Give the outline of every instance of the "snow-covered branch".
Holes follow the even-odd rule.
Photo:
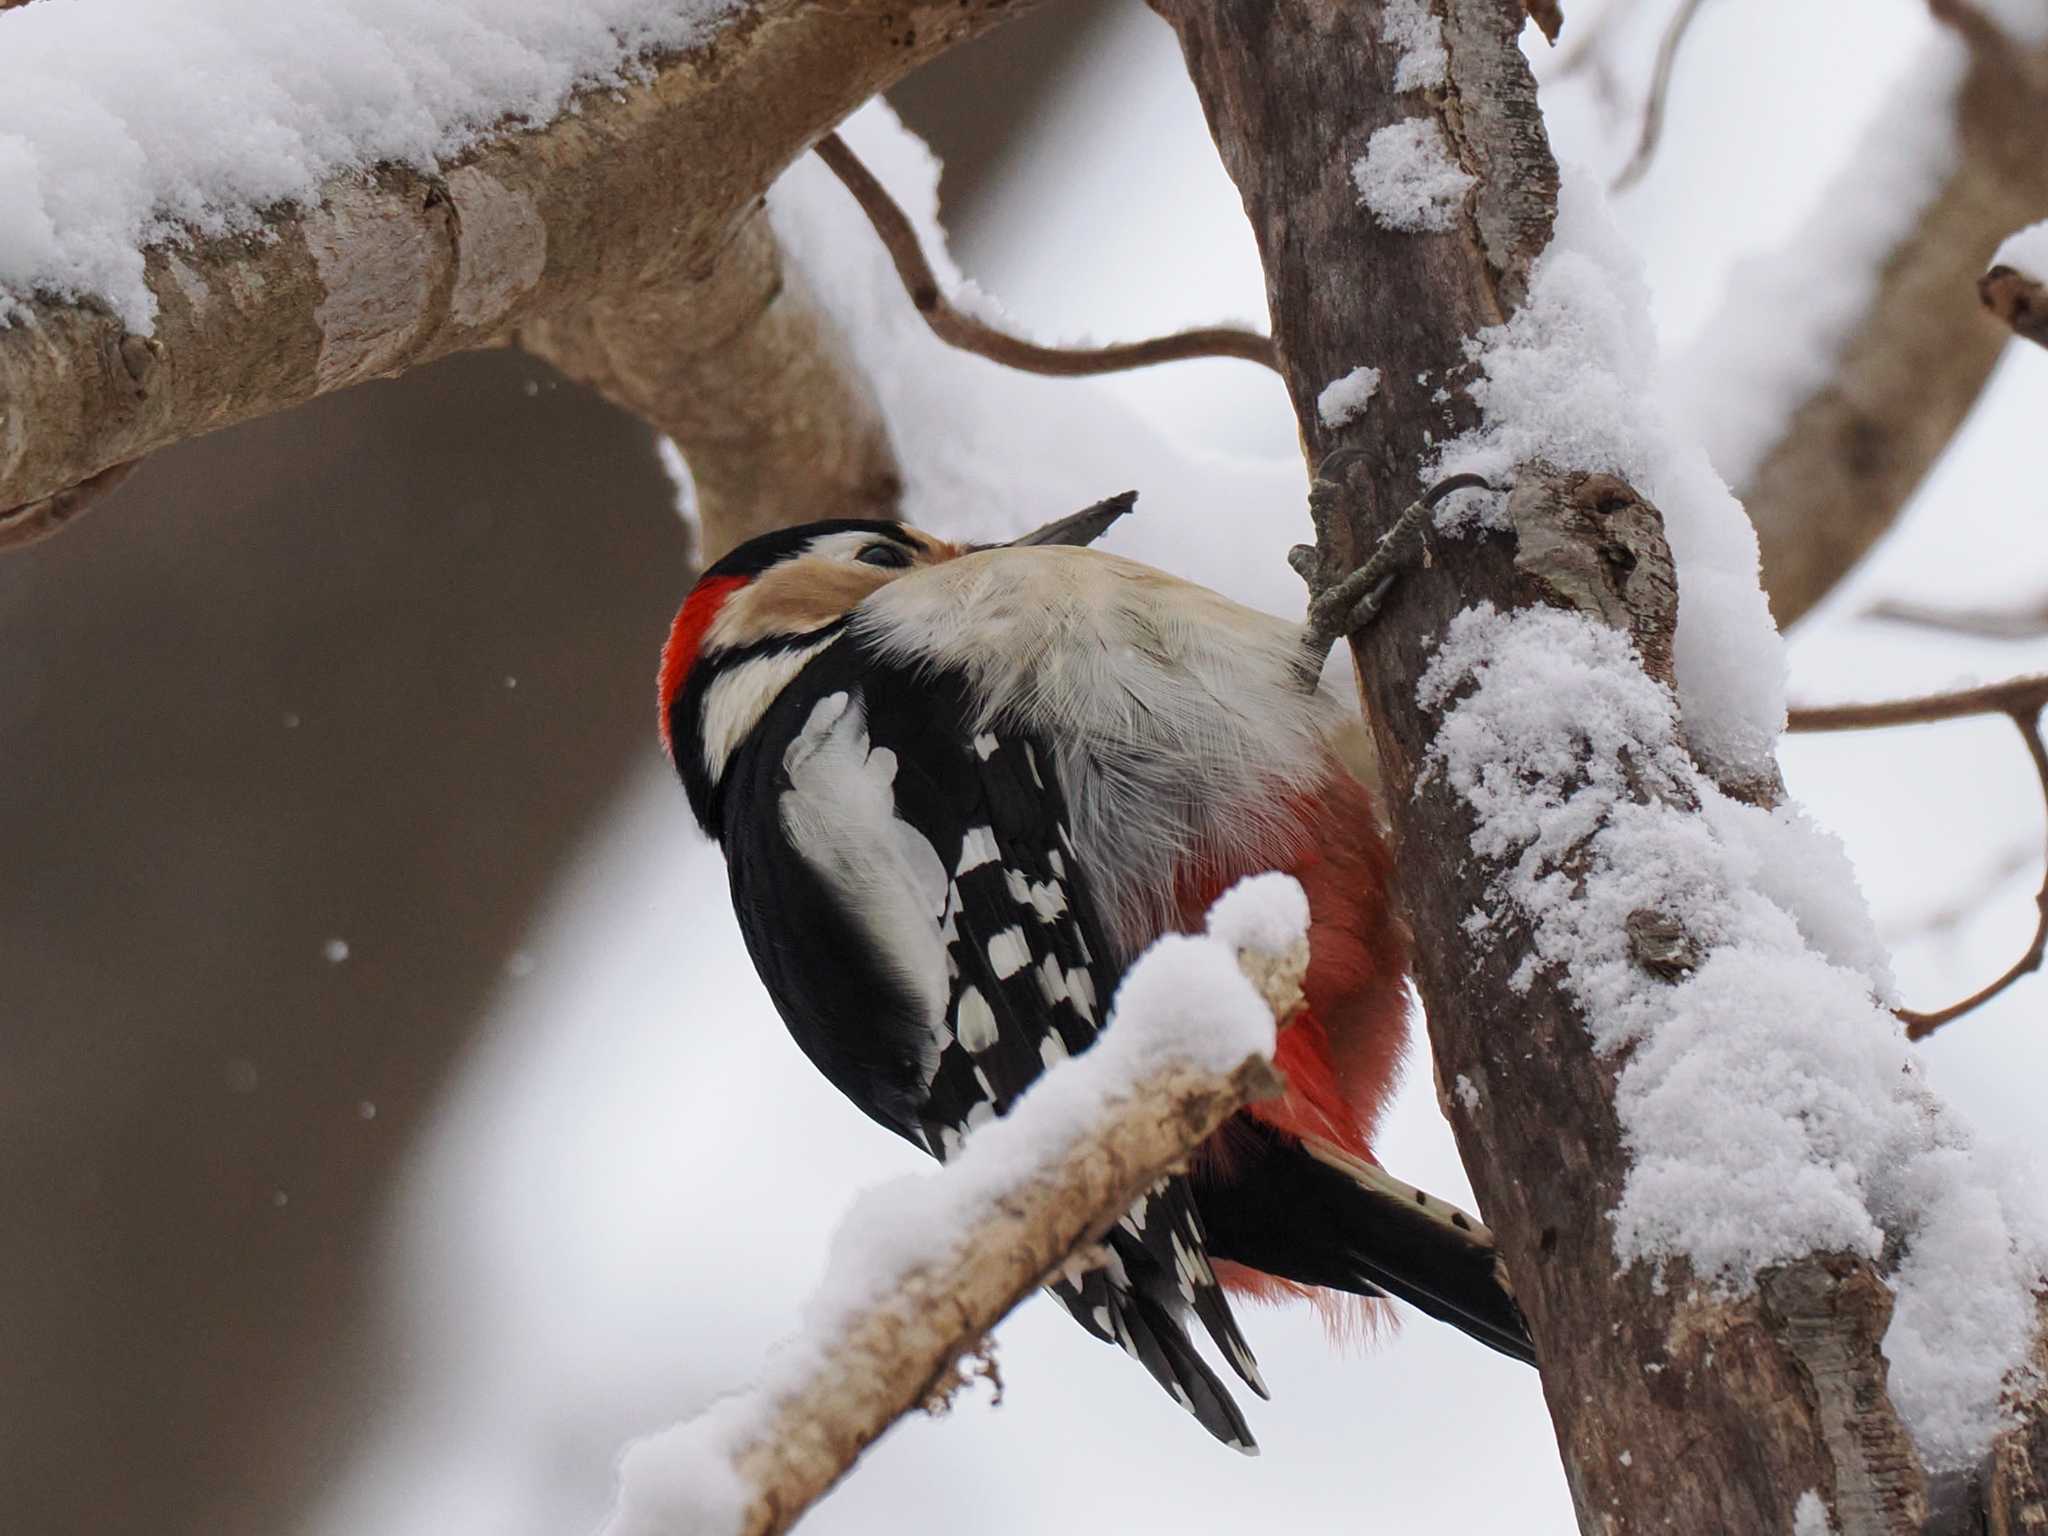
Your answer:
[[[1810,220],[1780,250],[1742,265],[1698,346],[1672,372],[1684,417],[1703,436],[1716,467],[1742,496],[1761,542],[1764,583],[1779,623],[1788,625],[1813,607],[1884,534],[1952,437],[1989,377],[2007,333],[1987,323],[1975,304],[1986,251],[2048,206],[2048,159],[2036,151],[2048,133],[2048,8],[2003,3],[1944,7],[1952,33],[1925,49]]]
[[[1773,749],[1784,718],[1782,653],[1757,581],[1755,535],[1702,454],[1656,408],[1654,341],[1640,279],[1593,194],[1558,182],[1519,47],[1516,9],[1483,0],[1369,4],[1307,22],[1262,0],[1154,0],[1174,26],[1260,244],[1286,376],[1312,463],[1359,433],[1353,503],[1325,553],[1353,568],[1424,485],[1462,473],[1516,489],[1489,510],[1448,502],[1428,564],[1409,570],[1353,649],[1379,752],[1436,1065],[1466,1164],[1529,1321],[1581,1522],[1610,1536],[1667,1528],[1906,1535],[1967,1528],[1935,1494],[1970,1472],[2037,1389],[2027,1375],[2048,1227],[2039,1202],[1981,1158],[1921,1082],[1886,997],[1885,961],[1841,853],[1782,802]],[[1360,207],[1344,172],[1379,135],[1398,127],[1470,178],[1438,230]],[[1381,372],[1369,435],[1318,415],[1318,396],[1360,363]],[[1426,42],[1444,56],[1422,79],[1409,65]]]
[[[915,1175],[865,1193],[845,1219],[801,1335],[782,1348],[760,1384],[627,1451],[609,1536],[768,1536],[789,1528],[897,1418],[947,1392],[963,1356],[974,1353],[1004,1316],[1083,1245],[1098,1238],[1155,1182],[1241,1106],[1280,1089],[1271,1061],[1276,1031],[1299,1007],[1308,958],[1306,897],[1289,877],[1269,874],[1239,884],[1211,908],[1206,935],[1164,937],[1126,974],[1100,1042],[1035,1083],[1006,1117],[983,1127],[941,1172]]]
[[[773,178],[824,131],[914,66],[1021,9],[1004,3],[771,0],[492,6],[473,0],[394,18],[385,7],[339,3],[298,29],[242,25],[255,0],[211,0],[208,28],[166,14],[184,69],[138,47],[115,54],[79,43],[91,7],[31,6],[0,16],[0,94],[26,147],[0,179],[0,312],[15,322],[0,329],[0,509],[23,508],[177,440],[298,404],[319,394],[520,333],[707,455],[724,451],[738,487],[776,463],[803,464],[806,508],[872,504],[894,477],[878,418],[837,350],[812,348],[817,323],[800,296],[781,296],[778,264],[753,212]],[[692,401],[716,356],[721,380],[717,410]]]

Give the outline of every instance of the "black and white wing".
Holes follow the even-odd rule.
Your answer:
[[[961,679],[880,664],[849,640],[830,647],[785,691],[758,732],[723,822],[736,906],[754,960],[795,1039],[832,1081],[869,1115],[944,1160],[982,1123],[1003,1114],[1045,1069],[1093,1043],[1120,972],[1069,831],[1054,755],[1030,734],[976,730]],[[1241,1378],[1263,1397],[1264,1387],[1207,1258],[1203,1227],[1185,1178],[1164,1178],[1106,1237],[1103,1263],[1055,1284],[1051,1289],[1085,1329],[1133,1355],[1220,1440],[1250,1451],[1252,1435],[1227,1391],[1190,1344],[1183,1319],[1193,1311]]]

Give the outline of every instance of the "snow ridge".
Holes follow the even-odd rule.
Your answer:
[[[1695,442],[1673,429],[1656,406],[1658,348],[1639,262],[1609,221],[1600,194],[1569,173],[1561,189],[1554,241],[1533,266],[1527,299],[1510,320],[1466,343],[1480,374],[1469,391],[1484,413],[1481,427],[1446,444],[1433,464],[1423,466],[1420,485],[1455,473],[1477,473],[1505,485],[1518,465],[1536,460],[1619,475],[1658,507],[1678,572],[1681,599],[1673,650],[1687,745],[1723,777],[1754,778],[1775,773],[1774,744],[1785,719],[1783,649],[1760,586],[1755,530]],[[1453,528],[1484,500],[1466,496],[1447,503],[1439,525]]]
[[[552,121],[579,89],[624,82],[650,55],[700,44],[746,0],[333,0],[283,7],[266,0],[45,0],[0,16],[0,324],[33,293],[103,302],[138,333],[151,329],[156,303],[144,280],[143,246],[262,229],[265,209],[310,205],[332,176],[391,162],[430,171],[494,133]]]
[[[1632,1163],[1613,1224],[1622,1263],[1687,1260],[1704,1283],[1731,1294],[1751,1286],[1762,1268],[1820,1249],[1880,1258],[1888,1233],[1904,1240],[1905,1256],[1891,1279],[1899,1300],[1885,1343],[1896,1401],[1931,1465],[1960,1465],[1981,1452],[2001,1422],[2000,1388],[2026,1360],[2034,1323],[2033,1289],[2048,1257],[2048,1212],[1997,1159],[1977,1154],[1925,1087],[1899,1024],[1875,999],[1864,946],[1841,947],[1842,933],[1869,929],[1852,882],[1833,882],[1833,909],[1815,914],[1814,891],[1759,881],[1756,829],[1695,765],[1680,739],[1674,696],[1644,673],[1629,638],[1579,614],[1544,608],[1504,614],[1484,604],[1455,618],[1418,687],[1420,703],[1444,715],[1427,761],[1475,814],[1474,850],[1506,865],[1493,893],[1497,906],[1468,920],[1469,929],[1527,947],[1513,984],[1552,976],[1584,1014],[1599,1052],[1626,1055],[1616,1099]],[[1674,981],[1655,977],[1632,956],[1628,920],[1639,913],[1677,923],[1695,953]]]

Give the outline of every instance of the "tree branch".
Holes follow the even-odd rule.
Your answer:
[[[890,1252],[880,1235],[861,1254],[863,1301],[822,1327],[816,1320],[843,1303],[832,1275],[811,1308],[812,1336],[779,1381],[718,1404],[702,1417],[628,1450],[610,1536],[772,1536],[789,1528],[896,1419],[943,1394],[963,1356],[975,1353],[1003,1317],[1087,1244],[1096,1241],[1136,1200],[1244,1104],[1282,1090],[1268,1055],[1225,1050],[1221,1039],[1194,1046],[1127,1012],[1108,1025],[1104,1044],[1064,1065],[965,1148],[940,1176],[913,1180],[914,1213],[894,1205],[887,1231],[918,1234],[925,1250]],[[1238,950],[1236,962],[1277,1025],[1300,1009],[1309,949],[1303,939],[1282,953]],[[721,1492],[714,1485],[727,1467],[739,1486]],[[974,1211],[970,1229],[955,1223],[964,1203]],[[879,1265],[891,1272],[886,1282],[867,1277]],[[1133,1079],[1133,1062],[1152,1064]]]
[[[1613,1536],[1657,1530],[1791,1531],[1801,1504],[1816,1496],[1842,1536],[1918,1536],[1927,1507],[1924,1469],[1887,1393],[1882,1340],[1893,1299],[1874,1262],[1854,1255],[1812,1251],[1764,1272],[1751,1293],[1719,1297],[1678,1259],[1617,1269],[1617,1212],[1636,1157],[1615,1101],[1629,1049],[1601,1050],[1565,967],[1524,929],[1538,918],[1509,901],[1525,842],[1475,842],[1475,811],[1447,769],[1424,774],[1458,695],[1425,697],[1422,685],[1461,616],[1543,631],[1558,607],[1581,616],[1573,634],[1622,630],[1645,676],[1606,679],[1653,699],[1670,682],[1677,590],[1659,512],[1612,478],[1524,463],[1501,532],[1469,537],[1401,578],[1379,620],[1353,638],[1358,677],[1386,779],[1398,874],[1440,1081],[1470,1083],[1449,1105],[1461,1151],[1532,1330],[1569,1482],[1585,1529]],[[1520,9],[1497,0],[1441,2],[1450,87],[1425,104],[1395,91],[1377,3],[1335,8],[1257,0],[1153,0],[1176,30],[1226,166],[1238,185],[1264,261],[1276,340],[1311,464],[1340,445],[1313,405],[1324,383],[1366,357],[1390,380],[1460,378],[1469,340],[1519,306],[1551,232],[1557,180],[1518,40]],[[1435,445],[1480,423],[1466,392],[1435,400],[1421,385],[1387,397],[1326,556],[1355,569],[1407,503]],[[1375,131],[1428,111],[1454,162],[1475,180],[1443,234],[1390,230],[1361,215],[1345,174]],[[1629,957],[1630,968],[1671,985],[1714,958],[1674,915],[1643,909],[1620,919],[1590,895],[1592,853],[1557,852],[1556,927]],[[1701,812],[1693,784],[1626,755],[1604,760],[1601,783],[1620,813],[1679,828]],[[1586,775],[1585,751],[1565,732],[1554,747]]]
[[[1637,143],[1629,160],[1611,181],[1610,189],[1618,192],[1633,186],[1647,171],[1661,138],[1664,119],[1678,54],[1704,0],[1682,0],[1668,21],[1656,53],[1650,88],[1644,105]]]
[[[1760,541],[1765,586],[1780,626],[1789,626],[1816,605],[1885,533],[1953,436],[1990,375],[2006,334],[1984,322],[1976,301],[1985,252],[2048,205],[2048,159],[2035,151],[2048,133],[2048,51],[2031,52],[1993,32],[1994,42],[1972,38],[1969,71],[1953,94],[1955,161],[1905,237],[1882,259],[1868,300],[1849,324],[1827,381],[1784,415],[1774,441],[1747,463],[1720,465],[1744,500]],[[1898,154],[1899,124],[1885,120],[1874,128],[1860,154],[1865,161]],[[1816,288],[1855,280],[1852,274],[1816,270],[1806,275]],[[1795,249],[1770,258],[1792,270],[1804,268]],[[1769,386],[1737,382],[1735,387],[1770,395]],[[1729,302],[1739,308],[1754,301],[1735,292]]]
[[[702,546],[696,555],[707,563],[748,538],[798,519],[895,517],[902,483],[884,421],[858,364],[816,303],[804,273],[783,259],[765,213],[750,214],[703,274],[686,287],[596,295],[587,303],[519,327],[514,338],[521,345],[672,437],[683,450],[697,493]]]
[[[542,131],[502,135],[433,177],[398,168],[330,181],[318,208],[273,218],[263,239],[217,238],[148,253],[148,283],[161,307],[153,336],[130,336],[110,314],[51,301],[34,304],[30,321],[0,331],[0,509],[38,501],[172,442],[300,403],[317,395],[550,323],[561,330],[545,343],[630,396],[646,382],[618,331],[656,293],[672,316],[699,281],[713,277],[718,310],[764,271],[758,246],[734,269],[723,262],[773,178],[821,132],[916,65],[1022,9],[1004,0],[923,0],[904,6],[871,0],[764,0],[699,48],[656,61],[643,83],[591,91]],[[803,323],[774,313],[766,337],[745,337],[761,377],[815,377],[773,362]],[[870,498],[881,455],[871,446],[835,456],[847,479],[824,498]],[[851,444],[865,429],[838,424],[823,435]],[[758,439],[773,411],[764,408],[749,429]]]
[[[1865,612],[1865,617],[1979,639],[2010,641],[2031,640],[2048,633],[2048,603],[2038,603],[2030,608],[2008,609],[1957,609],[1891,598],[1874,604]]]
[[[2040,723],[2041,710],[2048,706],[2048,676],[2028,676],[1982,687],[1883,703],[1794,709],[1788,713],[1788,730],[1798,732],[1829,732],[1947,721],[1992,713],[2004,714],[2020,733],[2026,745],[2044,797],[2048,803],[2048,744],[2044,744]],[[1909,1039],[1922,1040],[1948,1023],[1988,1003],[2024,977],[2039,971],[2048,952],[2048,864],[2044,864],[2043,885],[2036,895],[2037,923],[2027,947],[2001,976],[1960,1001],[1931,1013],[1902,1008],[1893,1011],[1906,1025]]]
[[[889,253],[911,301],[934,333],[948,344],[1024,372],[1069,377],[1096,375],[1203,357],[1229,357],[1254,362],[1277,371],[1278,361],[1270,338],[1232,326],[1199,328],[1137,342],[1098,347],[1055,347],[1039,345],[1011,335],[959,310],[948,300],[920,246],[914,227],[886,190],[836,133],[821,138],[815,150],[859,203]]]
[[[0,515],[0,551],[24,547],[54,535],[124,483],[140,461],[131,461],[110,467],[81,482]]]

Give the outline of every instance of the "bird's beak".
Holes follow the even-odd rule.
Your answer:
[[[1026,535],[1012,541],[1008,547],[1053,545],[1086,546],[1097,540],[1121,517],[1131,511],[1137,496],[1137,491],[1126,491],[1049,523]]]

